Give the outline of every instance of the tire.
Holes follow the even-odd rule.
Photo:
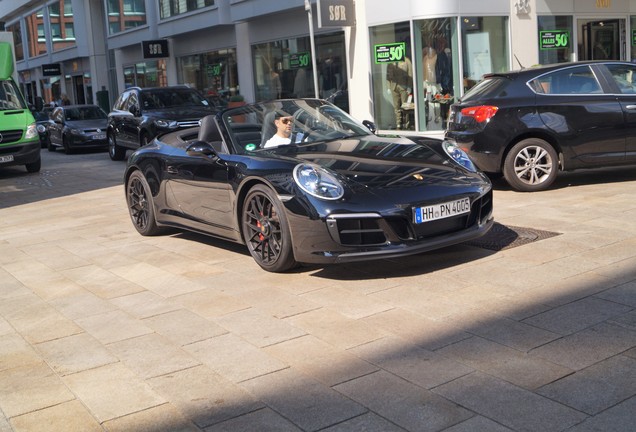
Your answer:
[[[53,145],[51,141],[50,136],[47,136],[46,143],[47,141],[47,147],[48,151],[53,152],[57,151],[56,150],[56,147]]]
[[[298,265],[293,256],[291,236],[283,205],[271,189],[263,185],[256,185],[248,193],[244,201],[242,217],[242,231],[245,242],[251,255],[258,265],[268,272],[284,272],[293,268]]]
[[[126,183],[126,198],[131,220],[136,230],[143,236],[154,236],[162,233],[163,229],[156,224],[154,202],[152,197],[152,193],[148,182],[140,171],[135,171],[129,177]]]
[[[68,139],[65,135],[63,135],[62,140],[62,144],[65,154],[69,155],[73,153],[73,149],[70,147]]]
[[[111,160],[116,161],[120,161],[125,159],[126,149],[122,147],[117,144],[115,136],[111,132],[108,135],[108,152]]]
[[[25,167],[28,173],[35,173],[40,171],[41,167],[41,159],[39,156],[38,158],[35,162],[25,164]]]
[[[558,156],[555,150],[550,144],[543,140],[536,138],[530,138],[521,141],[512,147],[505,159],[503,169],[504,177],[511,187],[519,191],[526,192],[531,192],[545,190],[555,181],[559,168]]]

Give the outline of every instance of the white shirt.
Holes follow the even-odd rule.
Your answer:
[[[290,144],[291,142],[291,136],[287,138],[281,136],[277,134],[275,134],[265,143],[264,148],[277,147],[275,146]],[[302,133],[296,133],[295,143],[299,143],[302,141],[303,135]]]

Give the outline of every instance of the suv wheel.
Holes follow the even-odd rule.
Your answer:
[[[113,133],[108,133],[108,150],[111,160],[116,161],[120,161],[124,159],[126,153],[126,149],[120,146],[116,143],[116,139]]]

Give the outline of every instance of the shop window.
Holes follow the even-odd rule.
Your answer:
[[[166,61],[162,59],[161,60],[141,62],[131,66],[124,67],[124,85],[126,89],[133,86],[144,87],[161,87],[167,85]]]
[[[450,106],[456,96],[461,94],[459,71],[458,43],[456,18],[449,17],[423,20],[415,22],[415,52],[422,54],[416,57],[417,85],[416,99],[418,107],[418,130],[445,130]]]
[[[113,34],[128,30],[139,26],[146,25],[146,21],[145,0],[107,0],[108,28],[109,34]]]
[[[256,95],[257,101],[280,98],[299,97],[315,97],[310,37],[301,37],[256,45],[252,47]],[[344,32],[333,33],[333,34],[316,36],[315,40],[317,61],[319,97],[329,100],[345,110],[349,110],[348,101],[346,63],[344,37]]]
[[[179,83],[186,84],[200,91],[213,106],[222,107],[226,106],[230,97],[240,92],[238,81],[238,76],[236,60],[236,53],[234,49],[226,49],[199,54],[181,57],[177,59],[178,63],[178,77]]]
[[[484,74],[494,72],[503,72],[510,69],[509,64],[508,17],[461,17],[463,55],[464,91],[468,90],[481,80]]]
[[[573,52],[573,45],[572,41],[573,29],[573,21],[571,16],[538,16],[539,46],[539,64],[548,64],[568,62],[572,60]]]
[[[373,98],[375,123],[379,129],[392,130],[396,129],[415,130],[414,116],[415,108],[413,97],[413,67],[411,45],[410,26],[409,22],[403,22],[370,28],[371,46]]]

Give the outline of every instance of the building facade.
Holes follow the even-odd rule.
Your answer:
[[[282,2],[271,0],[16,0],[0,2],[0,20],[13,35],[21,87],[29,100],[58,101],[65,93],[73,103],[97,103],[108,110],[117,95],[127,87],[187,84],[200,90],[212,103],[222,106],[239,93],[247,102],[286,97],[327,97],[359,119],[372,119],[382,131],[442,132],[450,104],[474,85],[485,74],[541,64],[591,59],[636,60],[636,0],[391,0],[289,0]]]

